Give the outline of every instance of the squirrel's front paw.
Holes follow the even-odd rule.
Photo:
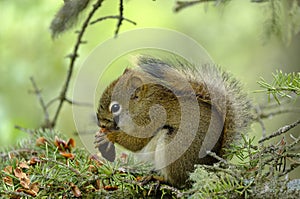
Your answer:
[[[106,134],[104,132],[100,131],[98,131],[95,136],[95,140],[94,144],[96,144],[96,146],[95,146],[100,152],[102,156],[103,157],[109,161],[113,162],[115,160],[116,154],[115,147],[113,143],[107,139]]]

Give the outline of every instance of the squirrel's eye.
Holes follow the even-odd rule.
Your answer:
[[[111,102],[110,106],[109,107],[109,111],[114,114],[116,115],[120,114],[121,110],[121,105],[117,102]]]

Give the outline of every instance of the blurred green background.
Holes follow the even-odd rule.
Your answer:
[[[267,99],[266,94],[257,94],[252,91],[259,89],[258,81],[261,76],[268,81],[273,80],[271,75],[277,68],[286,72],[299,71],[300,55],[300,34],[296,35],[288,46],[277,38],[273,37],[269,41],[264,40],[263,32],[265,16],[264,4],[256,4],[249,1],[232,0],[226,7],[216,7],[212,4],[206,3],[189,8],[177,13],[173,12],[175,1],[127,0],[124,5],[124,16],[138,23],[135,26],[124,21],[120,31],[146,27],[168,28],[184,33],[199,42],[209,53],[216,63],[232,73],[245,84],[245,88],[255,102],[265,103]],[[51,1],[41,0],[37,1],[27,0],[0,0],[0,16],[1,20],[0,33],[0,137],[0,146],[9,146],[26,137],[26,133],[17,130],[13,127],[17,125],[27,128],[37,128],[43,121],[43,113],[36,97],[32,92],[32,86],[29,79],[32,76],[42,90],[42,94],[46,102],[58,96],[66,74],[69,60],[64,57],[72,51],[76,36],[74,29],[53,40],[51,38],[49,27],[51,21],[56,12],[63,3],[62,0]],[[100,43],[114,36],[117,20],[107,20],[90,27],[84,39],[88,41],[87,45],[82,45],[76,67],[78,69],[90,52]],[[75,128],[70,105],[65,104],[58,120],[57,129],[74,137]],[[284,114],[276,120],[266,120],[267,129],[269,133],[286,124],[295,121],[299,114]],[[104,3],[95,16],[115,15],[118,13],[118,1],[111,0]],[[252,132],[261,132],[259,125],[255,124]],[[57,103],[50,108],[50,116],[53,116]],[[72,86],[67,95],[72,97]]]

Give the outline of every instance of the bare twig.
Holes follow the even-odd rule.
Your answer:
[[[285,155],[285,156],[290,162],[295,163],[300,165],[300,162],[292,158],[298,158],[299,159],[300,158],[300,154],[298,153],[289,153]]]
[[[199,3],[201,3],[211,1],[216,1],[214,0],[197,0],[193,1],[176,1],[176,6],[174,10],[176,11],[174,12],[178,12],[185,8],[195,5]]]
[[[266,136],[266,129],[264,124],[263,119],[269,118],[274,116],[286,113],[300,113],[300,108],[296,107],[280,107],[276,110],[265,112],[264,110],[272,108],[278,107],[278,104],[270,104],[269,106],[263,105],[259,105],[254,107],[256,113],[253,117],[253,120],[256,120],[260,125],[262,129],[262,138],[265,138]]]
[[[298,167],[300,166],[300,164],[298,163],[294,163],[292,164],[291,164],[289,169],[288,169],[284,172],[280,174],[279,173],[279,177],[285,176],[287,174],[294,170]]]
[[[280,135],[286,132],[295,127],[299,124],[300,124],[300,120],[297,120],[297,121],[289,125],[283,126],[285,127],[280,128],[276,131],[272,133],[272,134],[267,137],[263,138],[257,142],[261,143],[272,138]]]
[[[123,6],[123,0],[120,0],[119,3],[119,16],[120,16],[119,18],[115,32],[115,37],[117,36],[121,26],[124,18],[123,15],[123,9],[124,11]]]
[[[119,15],[115,15],[102,17],[95,20],[90,23],[90,24],[94,24],[101,21],[108,19],[118,19],[118,21],[115,32],[115,38],[118,35],[120,28],[122,24],[123,20],[133,24],[134,25],[136,25],[136,22],[133,21],[124,17],[124,15],[123,10],[124,12],[123,0],[120,0],[119,3]]]
[[[262,129],[262,138],[265,138],[266,136],[266,128],[261,118],[259,116],[258,120],[258,124],[259,123]]]
[[[67,98],[66,97],[65,101],[70,104],[74,105],[83,106],[93,107],[93,104],[89,103],[80,102],[76,102]]]
[[[278,104],[278,102],[272,98],[273,99],[266,100],[261,104],[258,105],[261,110],[263,110],[277,108],[280,106],[281,106],[291,103],[293,100],[290,98],[285,98],[281,100],[280,104]]]
[[[287,108],[281,108],[277,110],[275,110],[271,112],[267,113],[261,112],[260,117],[262,119],[271,117],[277,115],[287,113],[292,113],[292,112],[296,113],[300,113],[300,109],[298,108],[292,107],[294,108],[289,108],[285,107]]]
[[[291,134],[290,137],[292,137],[294,141],[290,144],[286,146],[285,150],[286,149],[288,151],[292,149],[292,147],[293,149],[295,145],[299,143],[300,139],[300,137],[296,138],[294,138]]]
[[[240,179],[241,177],[239,173],[235,173],[233,172],[229,169],[222,168],[210,165],[201,165],[201,167],[202,167],[209,170],[209,171],[216,172],[222,172],[228,174],[236,179]]]
[[[90,24],[94,24],[101,21],[108,19],[118,19],[118,21],[115,32],[115,38],[118,34],[123,21],[126,21],[133,24],[134,25],[136,25],[136,22],[133,21],[124,17],[123,9],[124,10],[123,4],[123,0],[120,0],[119,3],[119,15],[115,15],[102,17],[95,20],[90,23]]]
[[[266,129],[261,117],[262,111],[260,106],[256,106],[258,107],[255,107],[256,115],[257,113],[256,119],[259,123],[261,125],[262,131],[262,137],[265,138],[266,136]]]
[[[48,124],[50,124],[49,114],[47,108],[46,104],[45,103],[41,94],[41,92],[36,83],[33,77],[30,77],[30,79],[34,89],[34,92],[37,96],[41,106],[44,113],[45,120],[45,124],[43,125],[48,126]]]
[[[69,103],[69,104],[81,106],[85,106],[92,107],[93,105],[94,104],[82,102],[78,102],[71,100],[67,98],[64,100]],[[55,102],[61,98],[57,97],[49,101],[46,105],[47,109],[48,108]]]
[[[47,103],[46,106],[48,108],[55,102],[61,98],[57,97],[55,98],[54,98]]]
[[[261,3],[269,1],[270,0],[251,0],[251,2],[257,3]]]
[[[99,18],[95,20],[90,23],[92,25],[98,22],[108,19],[120,19],[120,16],[118,15],[113,15],[111,16],[107,16]],[[137,23],[127,18],[123,18],[123,20],[133,24],[134,25],[138,24]]]
[[[207,151],[206,153],[208,153],[206,154],[216,159],[217,160],[226,164],[228,164],[228,162],[224,159],[219,156],[215,153],[211,151]]]
[[[277,115],[287,113],[300,113],[300,108],[298,107],[292,107],[280,106],[279,108],[277,104],[277,110],[273,105],[269,106],[267,106],[259,105],[255,107],[256,116],[255,114],[253,118],[253,119],[258,121],[259,119],[263,119],[271,117]],[[264,111],[267,109],[271,109],[273,108],[276,110],[268,111]]]
[[[171,186],[165,185],[161,185],[161,189],[169,190],[170,191],[174,193],[175,193],[178,198],[182,198],[184,195],[185,194],[176,188]]]
[[[193,1],[176,1],[176,5],[174,11],[177,12],[181,11],[183,9],[200,3],[211,2],[215,2],[216,5],[222,2],[222,1],[226,2],[226,0],[195,0]],[[251,2],[256,3],[262,3],[270,1],[271,0],[251,0]]]
[[[192,1],[176,1],[176,5],[174,11],[177,12],[178,12],[185,8],[201,3],[214,2],[215,2],[215,6],[218,6],[220,3],[225,2],[227,1],[225,0],[196,0]]]
[[[13,127],[24,132],[28,133],[29,134],[33,134],[35,131],[31,129],[26,128],[16,125]]]
[[[54,117],[49,127],[54,127],[56,123],[61,110],[64,103],[64,102],[68,101],[66,99],[66,94],[68,90],[70,83],[71,78],[73,74],[73,70],[74,68],[75,62],[78,56],[78,51],[81,44],[83,44],[82,39],[85,32],[90,22],[90,21],[95,13],[102,4],[104,0],[97,0],[97,1],[93,6],[92,10],[89,13],[87,17],[83,23],[81,28],[78,34],[77,40],[72,53],[70,57],[70,62],[68,71],[64,86],[63,87],[60,93],[59,100],[59,104],[54,116]]]

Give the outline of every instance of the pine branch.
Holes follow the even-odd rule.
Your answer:
[[[279,97],[285,97],[292,98],[291,94],[293,94],[299,96],[300,94],[300,73],[294,73],[296,72],[290,73],[284,73],[280,70],[273,74],[273,82],[271,83],[267,83],[262,77],[261,80],[257,82],[264,90],[258,90],[254,92],[265,92],[269,95],[269,99],[271,95],[272,95],[279,105],[280,103]]]

